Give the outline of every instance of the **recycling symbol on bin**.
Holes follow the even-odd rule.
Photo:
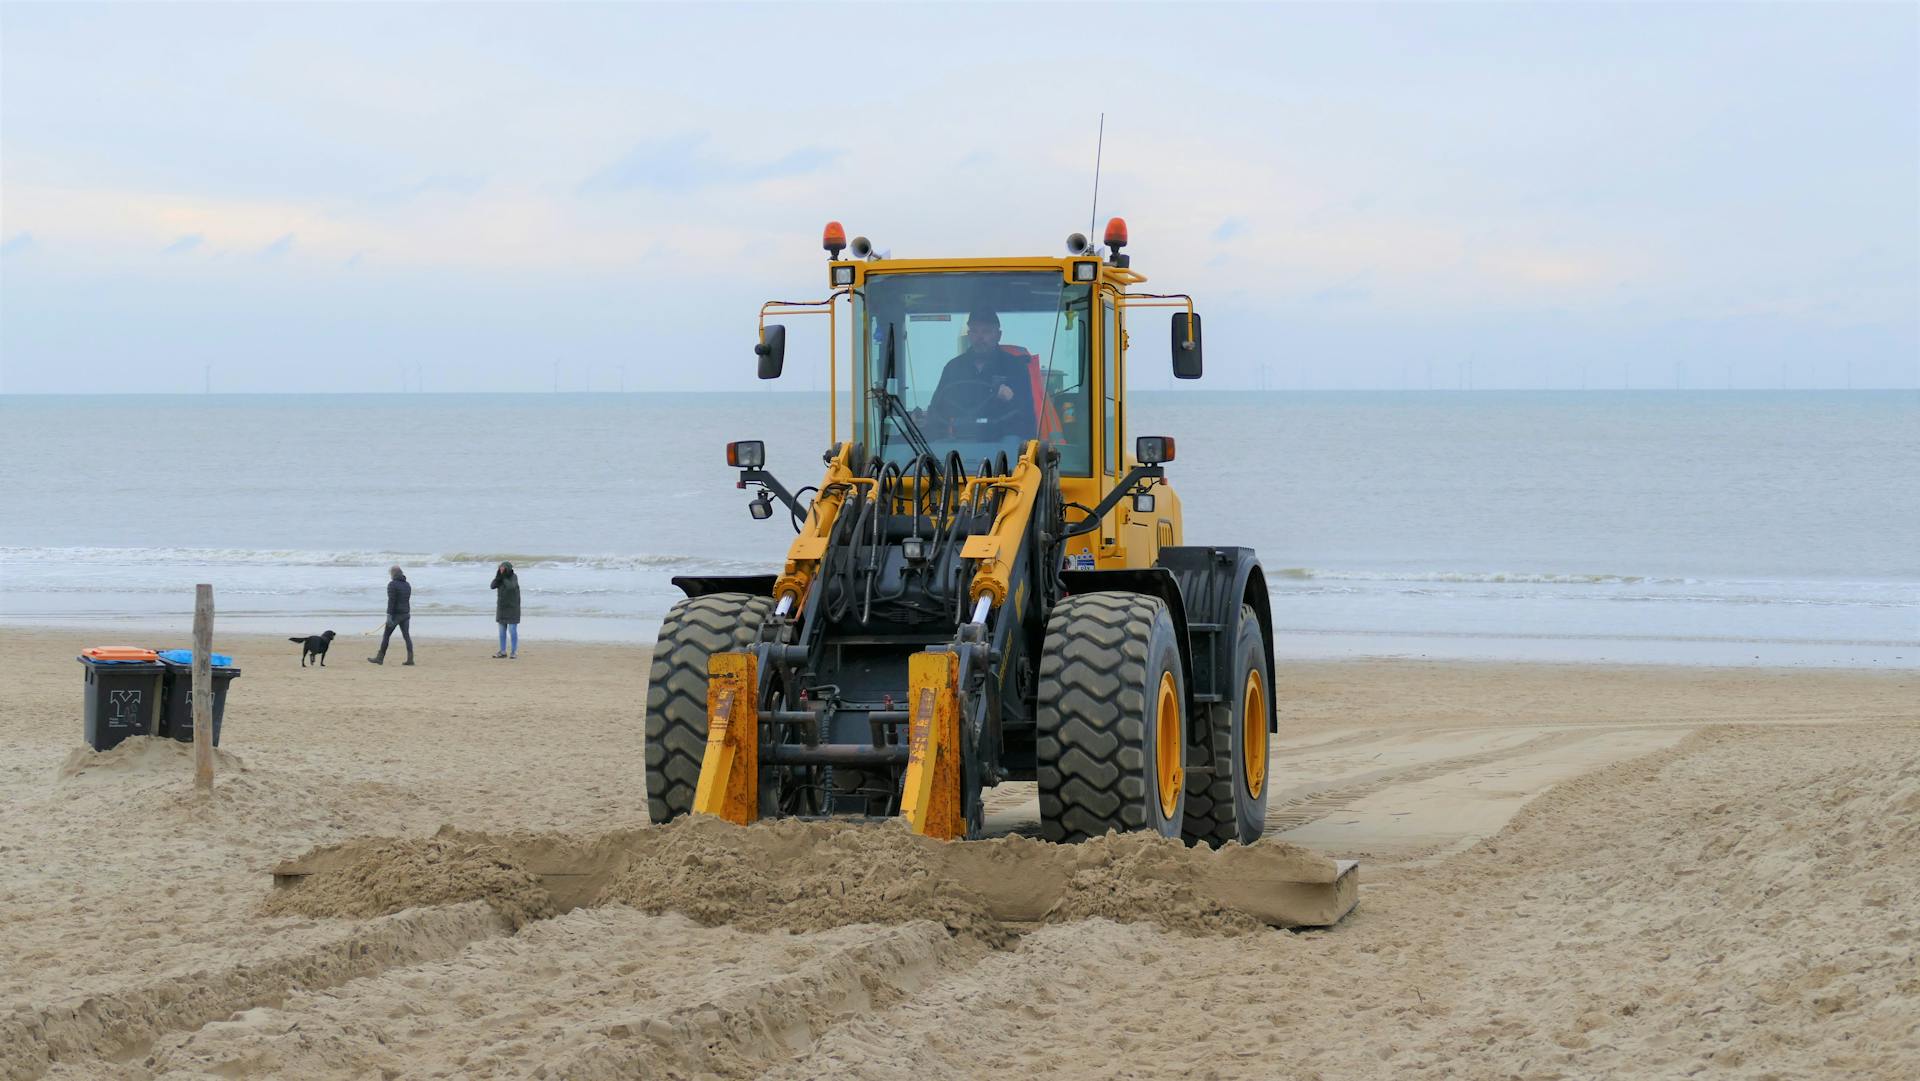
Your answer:
[[[117,690],[109,692],[113,722],[130,723],[138,719],[142,692],[138,690]]]

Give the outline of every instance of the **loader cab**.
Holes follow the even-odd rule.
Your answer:
[[[1129,312],[1139,308],[1173,308],[1172,370],[1177,379],[1201,375],[1200,324],[1188,295],[1137,292],[1146,278],[1131,268],[1124,221],[1110,220],[1100,249],[1078,233],[1068,238],[1068,256],[976,259],[897,259],[878,251],[862,236],[848,240],[838,223],[829,223],[823,237],[832,294],[821,301],[763,303],[756,352],[763,380],[781,375],[786,345],[786,327],[769,319],[786,315],[828,316],[829,441],[856,451],[860,471],[892,468],[908,476],[930,459],[946,474],[956,458],[968,476],[1005,472],[1033,439],[1057,451],[1061,495],[1070,507],[1094,508],[1125,479],[1133,465],[1125,404]],[[1163,480],[1103,513],[1098,530],[1076,537],[1065,559],[1072,569],[1144,568],[1154,565],[1161,548],[1183,544],[1179,499]],[[968,332],[976,318],[993,323],[991,335]],[[839,420],[843,409],[850,413],[850,430]],[[771,513],[762,499],[755,514]]]

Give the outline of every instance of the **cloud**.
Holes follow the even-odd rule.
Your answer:
[[[740,185],[806,175],[825,169],[837,161],[841,151],[813,146],[800,147],[773,159],[752,161],[738,159],[704,148],[710,138],[706,132],[692,132],[644,142],[579,185],[580,194],[607,194],[643,189],[668,192],[684,192],[726,185]]]
[[[436,174],[427,177],[410,189],[411,193],[418,194],[446,193],[451,194],[470,195],[479,191],[486,183],[485,178],[477,175],[455,174]]]
[[[366,197],[365,202],[378,206],[388,206],[408,203],[418,199],[438,197],[469,197],[480,193],[488,183],[487,176],[465,173],[435,173],[416,182],[378,191]]]
[[[204,239],[202,234],[195,233],[182,235],[162,250],[162,254],[183,254],[193,251],[201,245]]]
[[[1369,275],[1359,274],[1345,281],[1329,285],[1310,294],[1307,299],[1311,303],[1319,305],[1349,305],[1370,302],[1374,294],[1368,283]]]
[[[36,243],[31,233],[22,231],[17,233],[0,244],[0,255],[9,255],[22,254],[33,249]]]
[[[1238,218],[1228,218],[1221,222],[1213,231],[1211,235],[1212,239],[1217,242],[1222,242],[1232,239],[1245,233],[1246,229],[1245,222]]]
[[[789,223],[793,213],[773,194],[731,214],[684,214],[683,209],[647,206],[614,208],[542,187],[516,187],[490,181],[480,192],[395,212],[355,199],[328,203],[282,199],[238,199],[124,188],[16,185],[7,189],[5,212],[10,227],[16,217],[38,237],[58,236],[57,249],[42,243],[34,258],[58,254],[64,266],[106,272],[154,262],[178,265],[187,257],[163,252],[189,235],[202,238],[193,260],[224,257],[256,264],[277,260],[341,269],[358,253],[364,267],[474,271],[481,269],[519,274],[654,266],[671,256],[678,276],[694,272],[738,273],[738,254]],[[818,248],[802,228],[793,250],[804,253]]]

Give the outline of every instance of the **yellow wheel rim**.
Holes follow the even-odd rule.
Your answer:
[[[1157,696],[1156,721],[1156,756],[1158,796],[1163,816],[1170,819],[1175,814],[1184,777],[1182,758],[1182,739],[1179,697],[1173,673],[1163,672]]]
[[[1257,799],[1263,791],[1268,759],[1266,714],[1264,688],[1260,673],[1257,669],[1249,672],[1244,694],[1242,714],[1242,741],[1243,773],[1249,795]]]

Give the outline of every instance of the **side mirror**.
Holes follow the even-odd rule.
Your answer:
[[[1199,379],[1202,374],[1202,331],[1200,314],[1181,311],[1174,314],[1171,323],[1172,364],[1174,377],[1181,379]]]
[[[785,329],[783,325],[774,324],[763,326],[761,340],[755,347],[755,352],[758,357],[758,378],[764,380],[779,378],[783,370],[785,343]]]

